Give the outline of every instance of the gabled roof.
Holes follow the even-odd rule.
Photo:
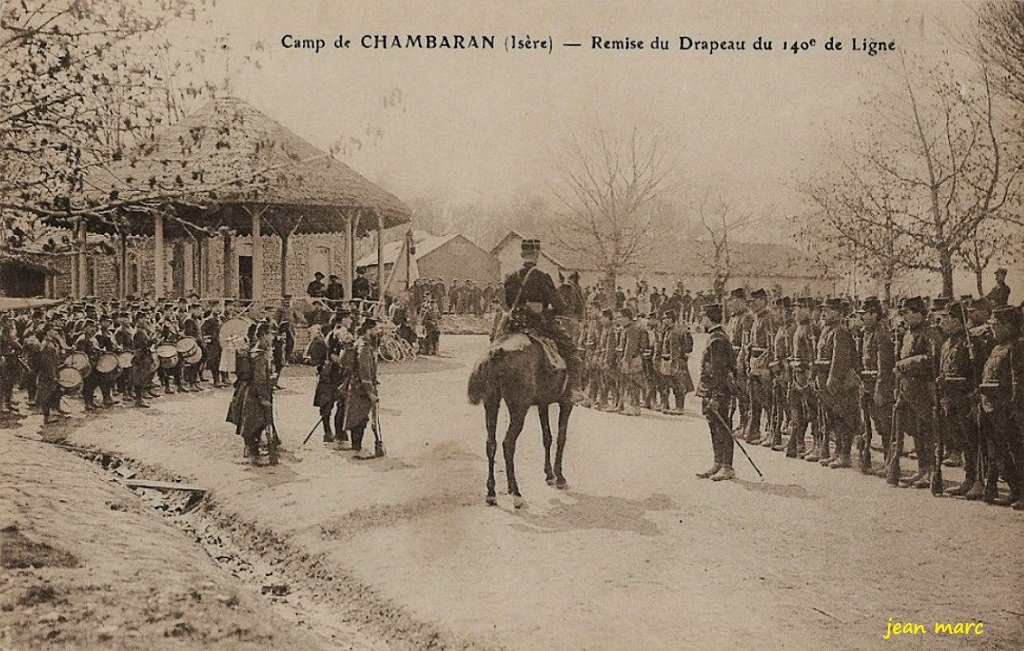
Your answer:
[[[432,236],[414,242],[415,253],[413,257],[418,260],[451,241],[460,238],[471,244],[473,243],[459,234],[451,234],[443,236]],[[383,248],[383,264],[393,264],[397,259],[404,243],[404,239],[393,242],[386,243]],[[356,267],[364,267],[375,266],[378,262],[376,250],[372,253],[364,256],[357,261]]]
[[[221,205],[250,204],[257,206],[273,205],[280,209],[302,212],[305,216],[298,233],[343,232],[343,221],[337,210],[363,210],[382,215],[385,227],[409,221],[410,211],[403,202],[239,98],[228,97],[213,100],[161,132],[153,145],[95,172],[88,178],[98,197],[108,198],[113,193],[125,200],[166,192],[183,195],[183,199],[212,199]],[[208,218],[217,226],[228,216],[219,211]],[[363,229],[377,229],[376,218],[364,220]],[[242,218],[238,226],[241,233],[249,230]]]

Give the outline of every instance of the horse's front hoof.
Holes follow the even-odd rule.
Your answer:
[[[548,477],[546,478],[546,482],[549,486],[551,485],[555,485],[556,481],[556,478],[552,476],[553,477]]]
[[[559,478],[555,483],[556,488],[562,490],[566,489],[568,485],[566,480],[563,478]]]
[[[513,497],[513,502],[515,509],[519,509],[523,508],[526,504],[525,499],[521,496],[517,495]]]
[[[497,504],[497,500],[496,496],[491,495],[486,497],[486,504],[489,506],[496,506]]]

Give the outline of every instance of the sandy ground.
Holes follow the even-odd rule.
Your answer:
[[[0,529],[0,649],[212,649],[325,648],[320,641],[278,619],[264,599],[222,569],[188,537],[153,513],[134,493],[118,486],[97,466],[53,446],[20,438],[11,430],[0,430]],[[36,424],[29,421],[19,433],[30,434]]]
[[[292,371],[274,405],[286,449],[281,466],[252,468],[241,462],[242,444],[224,419],[229,393],[163,397],[149,410],[124,410],[79,421],[65,432],[69,443],[95,446],[155,465],[211,488],[215,511],[277,541],[269,553],[286,554],[293,571],[316,573],[324,600],[333,596],[321,573],[334,573],[339,618],[397,648],[492,646],[520,649],[689,649],[722,648],[809,649],[873,649],[885,644],[907,648],[1024,648],[1024,564],[1020,555],[1024,518],[1007,509],[930,496],[926,491],[891,488],[854,470],[833,470],[747,446],[767,479],[761,483],[737,449],[738,481],[714,483],[693,476],[711,461],[707,429],[692,400],[686,415],[629,417],[579,408],[572,415],[565,466],[569,489],[562,492],[544,483],[542,447],[536,417],[530,417],[519,444],[516,474],[529,507],[517,511],[502,493],[497,508],[484,506],[486,466],[482,409],[465,402],[468,369],[487,345],[484,336],[444,337],[441,357],[382,368],[382,422],[388,457],[362,462],[314,437],[304,448],[299,445],[318,416],[310,405],[313,381],[306,368]],[[883,640],[889,617],[904,622],[984,621],[983,635],[953,638],[931,634]]]

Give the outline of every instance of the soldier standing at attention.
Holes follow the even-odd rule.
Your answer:
[[[861,315],[863,334],[861,349],[862,415],[864,426],[879,434],[887,463],[891,440],[891,421],[894,385],[894,347],[892,335],[883,317],[883,309],[878,297],[867,297],[863,301],[859,311]],[[861,453],[860,468],[863,473],[885,477],[884,467],[876,472],[871,467],[870,442],[866,440]]]
[[[733,461],[734,443],[727,419],[729,414],[735,364],[732,346],[721,325],[722,317],[721,305],[709,304],[703,307],[703,325],[709,336],[702,357],[699,384],[696,395],[702,399],[702,412],[707,419],[711,436],[714,458],[713,464],[709,470],[696,475],[701,478],[710,478],[716,481],[734,479],[736,474],[732,467]]]
[[[736,288],[730,293],[729,306],[731,314],[727,328],[732,347],[733,355],[735,362],[735,379],[737,386],[733,394],[736,400],[740,414],[740,431],[746,432],[749,413],[749,394],[747,388],[746,352],[748,339],[754,316],[748,311],[746,293],[743,288]]]
[[[941,417],[950,436],[950,442],[963,452],[965,459],[965,479],[960,485],[944,491],[949,495],[965,495],[974,485],[977,480],[978,444],[978,433],[974,416],[972,395],[976,392],[979,381],[976,375],[977,369],[972,362],[976,352],[968,347],[974,342],[969,342],[965,326],[966,321],[965,304],[955,302],[948,304],[940,314],[940,326],[945,337],[940,347],[937,386]],[[942,494],[941,487],[933,487],[933,493]],[[942,463],[943,459],[937,459],[935,463]]]
[[[771,433],[761,434],[762,417],[768,408],[771,392],[771,383],[769,365],[771,344],[774,336],[774,325],[773,320],[767,309],[768,303],[767,293],[762,289],[757,289],[750,294],[752,316],[746,352],[748,362],[748,391],[749,411],[746,430],[746,442],[760,444],[771,444]]]
[[[783,451],[787,449],[787,445],[782,443],[782,432],[783,424],[790,414],[789,399],[791,380],[789,361],[795,324],[791,315],[791,301],[788,295],[775,299],[773,317],[777,326],[772,343],[770,370],[772,375],[771,441],[772,450]]]
[[[918,460],[918,472],[907,481],[907,485],[917,488],[927,488],[931,486],[934,446],[933,435],[934,429],[933,412],[935,393],[935,379],[937,371],[935,339],[927,323],[927,308],[920,296],[903,299],[900,311],[907,329],[904,335],[895,368],[899,376],[896,408],[899,414],[898,423],[902,431],[913,437]]]
[[[848,468],[852,466],[851,452],[853,439],[856,434],[859,404],[857,394],[859,383],[857,372],[856,344],[843,319],[845,311],[841,299],[829,298],[822,305],[822,318],[825,325],[817,343],[816,358],[819,398],[825,411],[827,430],[836,433],[836,448],[834,454],[821,460],[821,464],[833,468]]]
[[[788,360],[790,371],[790,438],[787,443],[786,456],[792,458],[802,458],[809,461],[818,461],[820,457],[820,441],[816,423],[817,403],[813,390],[812,365],[815,356],[816,342],[811,320],[811,312],[814,302],[813,298],[805,296],[796,299],[796,307],[794,312],[795,326],[789,347],[790,353]],[[810,423],[812,431],[812,447],[805,451],[805,433]]]
[[[1010,494],[1008,499],[997,499],[996,494],[996,484],[1000,468],[990,468],[987,476],[984,498],[986,502],[1012,506],[1016,510],[1024,510],[1024,457],[1022,453],[1022,416],[1024,404],[1024,343],[1021,339],[1022,317],[1018,308],[1004,306],[993,311],[989,324],[992,329],[994,346],[983,368],[980,386],[981,402],[981,412],[992,437],[1002,464],[1001,473],[1009,485]]]

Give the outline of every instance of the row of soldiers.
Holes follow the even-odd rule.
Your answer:
[[[411,284],[409,299],[414,311],[419,311],[428,296],[443,314],[470,314],[481,315],[485,314],[493,301],[502,299],[501,283],[479,284],[472,280],[452,280],[447,288],[442,279],[422,277]]]
[[[110,407],[123,400],[130,400],[138,407],[148,407],[147,400],[163,394],[200,391],[208,381],[215,387],[228,386],[234,371],[234,359],[229,363],[220,343],[220,327],[223,322],[241,314],[254,317],[244,304],[228,300],[223,307],[205,307],[199,302],[182,299],[176,303],[147,301],[92,301],[70,302],[17,315],[0,314],[0,412],[17,412],[13,397],[15,387],[22,387],[26,392],[28,405],[38,407],[47,423],[55,422],[63,412],[59,400],[73,391],[82,398],[87,411]],[[279,370],[284,365],[292,339],[288,322],[276,320],[272,308],[261,317],[272,330],[272,364]],[[81,380],[80,391],[61,381],[60,375],[67,367],[68,356],[74,353],[83,354],[89,363],[77,369]],[[173,347],[185,338],[191,338],[199,349],[199,355],[166,357],[163,364],[154,353],[159,346]],[[101,356],[120,356],[119,364],[113,367],[101,365]],[[96,389],[102,394],[102,404],[96,404]]]
[[[712,333],[702,362],[699,395],[703,398],[717,458],[711,470],[700,475],[724,480],[734,476],[731,465],[734,412],[739,413],[739,434],[744,440],[833,468],[851,468],[855,444],[860,472],[885,477],[889,484],[928,488],[936,495],[949,495],[1024,508],[1023,453],[1024,445],[1024,352],[1021,348],[1022,313],[1018,307],[1004,306],[993,309],[988,298],[905,298],[895,310],[888,310],[878,298],[868,297],[855,307],[840,299],[779,298],[769,303],[767,292],[735,290],[729,295],[731,317],[723,329],[721,305],[704,306],[704,324]],[[906,435],[913,438],[918,470],[907,478],[899,473]],[[946,487],[941,476],[943,464],[964,466],[965,481]],[[883,464],[872,464],[872,439],[878,433]],[[1010,494],[999,497],[998,480],[1006,481]]]
[[[592,303],[587,309],[587,317],[578,337],[577,345],[582,354],[585,369],[583,381],[584,396],[581,405],[631,415],[639,415],[641,406],[670,414],[682,414],[686,395],[694,389],[688,368],[688,357],[693,349],[693,338],[688,327],[673,310],[636,317],[630,308],[600,309]]]

